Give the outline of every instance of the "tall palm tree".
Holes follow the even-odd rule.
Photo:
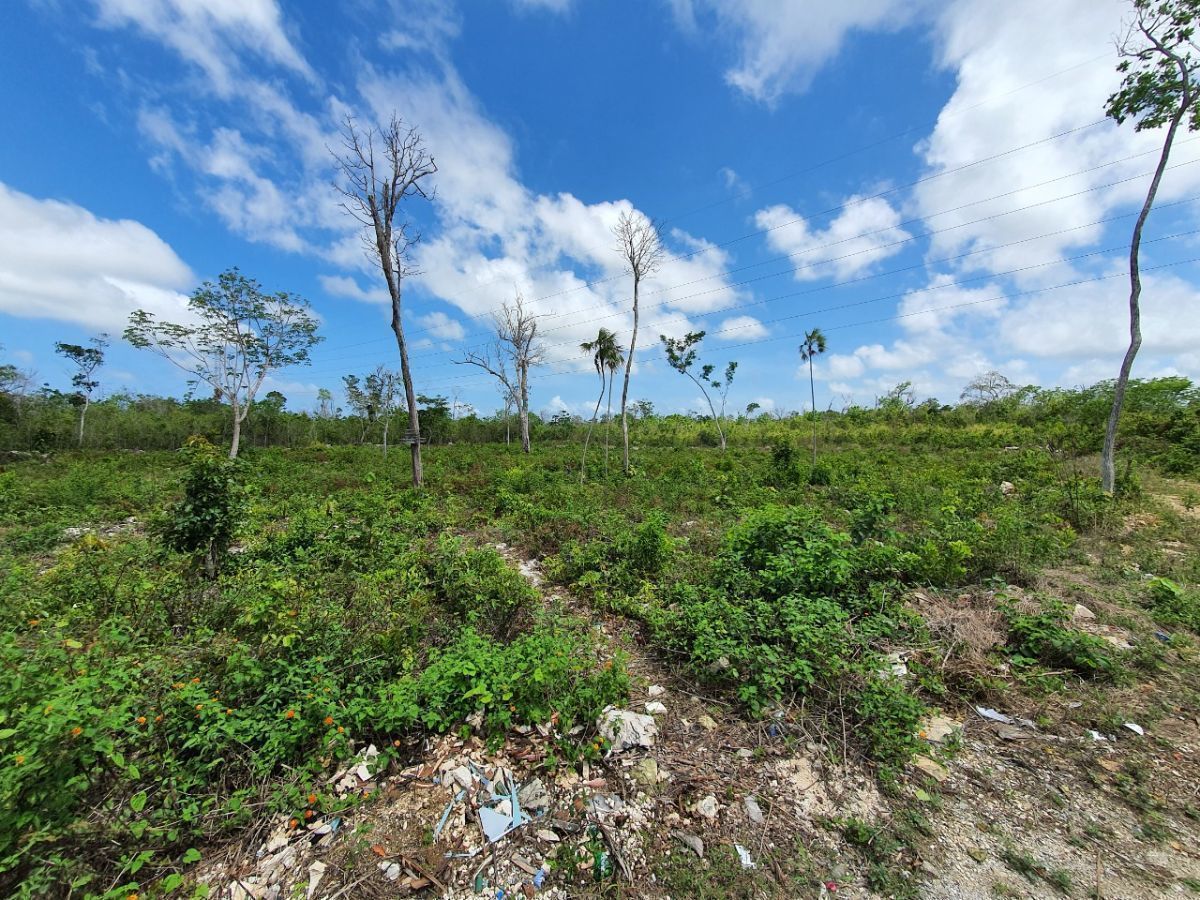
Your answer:
[[[595,340],[581,343],[580,347],[583,352],[592,354],[594,366],[600,381],[601,389],[594,412],[585,437],[580,478],[582,484],[586,467],[586,454],[592,431],[597,420],[599,409],[607,387],[608,397],[608,413],[605,434],[605,471],[607,475],[609,443],[608,438],[609,434],[608,427],[611,421],[612,385],[614,372],[624,363],[624,350],[617,341],[615,333],[606,328],[600,328]],[[607,371],[607,386],[605,379]]]
[[[808,363],[810,378],[810,394],[814,418],[812,440],[812,459],[815,467],[817,457],[817,431],[815,397],[815,384],[813,370],[813,360],[816,356],[824,353],[827,349],[826,338],[818,327],[805,334],[804,341],[799,348],[801,361]]]

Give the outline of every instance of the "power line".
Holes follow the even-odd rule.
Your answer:
[[[1111,54],[1106,52],[1082,61],[999,94],[984,99],[970,106],[955,110],[948,114],[941,113],[932,120],[925,120],[886,137],[798,170],[759,184],[757,190],[776,185],[800,176],[813,173],[836,163],[884,145],[921,129],[972,111],[1101,60],[1111,58]],[[751,187],[722,199],[663,219],[664,225],[730,202],[750,196],[755,188]],[[500,283],[501,279],[495,279],[450,297],[438,298],[450,304],[467,295],[473,295],[484,289]],[[493,309],[477,315],[489,315],[499,310]],[[579,290],[591,285],[582,285],[568,290]],[[599,284],[611,279],[604,279],[593,283]],[[592,253],[597,253],[600,248],[592,248]]]
[[[807,311],[775,319],[761,324],[770,324],[829,313],[913,295],[964,286],[976,282],[1021,273],[1127,249],[1124,244],[1075,256],[1017,268],[1000,273],[987,273],[920,289],[895,293]],[[1009,298],[1034,295],[1050,290],[1102,281],[1117,276],[1105,275],[1090,278],[1074,280],[1050,287],[1002,293],[990,298],[988,302]],[[468,375],[425,382],[426,387],[470,380],[487,380],[486,375]],[[1200,233],[1200,228],[1143,241],[1144,244],[1163,242]],[[1148,267],[1142,267],[1142,271],[1151,271],[1197,261],[1197,259],[1187,259]],[[580,373],[578,367],[532,376],[538,378]],[[726,349],[771,342],[781,338],[764,338],[739,344],[726,345]],[[736,331],[748,326],[737,326],[710,332],[710,336]],[[643,363],[663,358],[661,354],[642,356],[639,361]],[[906,317],[910,314],[871,320],[871,323]],[[828,331],[849,326],[831,326]],[[971,301],[967,306],[986,301]]]
[[[690,299],[725,290],[738,287],[768,278],[791,274],[796,271],[835,262],[856,256],[938,235],[985,222],[992,221],[1012,215],[1139,179],[1150,173],[1140,173],[1133,176],[1031,204],[939,229],[933,229],[878,247],[872,247],[829,260],[821,260],[798,269],[793,268],[728,285],[679,297],[674,297],[656,304],[642,306],[643,312],[681,303]],[[1135,214],[1130,212],[1103,218],[1084,224],[1060,229],[998,245],[979,248],[959,254],[845,280],[806,290],[790,292],[771,298],[731,304],[704,311],[703,316],[750,308],[779,300],[849,285],[925,267],[954,261],[972,256],[994,252],[1022,244],[1126,218]],[[1026,187],[1003,193],[928,215],[924,219],[931,219],[972,206],[998,199],[1026,190],[1037,188],[1056,181],[1105,167],[1102,165]],[[590,324],[626,314],[626,310],[620,309],[589,319],[564,324],[545,329],[544,333]],[[872,232],[866,232],[841,240],[807,249],[798,253],[784,255],[777,259],[788,259],[857,239],[891,229],[882,229]],[[416,360],[444,356],[444,350],[413,355],[410,359]],[[1158,205],[1159,210],[1194,201],[1196,197]],[[1198,159],[1175,164],[1171,168],[1195,164]],[[548,349],[564,346],[573,342],[567,341],[549,345]],[[454,363],[446,362],[434,367],[425,367],[424,371],[447,366]],[[590,308],[607,308],[607,304],[577,310],[572,313],[584,312]],[[678,286],[672,286],[651,293],[661,294]],[[897,226],[918,222],[922,219],[912,219]],[[1106,165],[1112,165],[1135,157],[1128,157]],[[706,279],[699,279],[679,286],[697,283]],[[333,369],[324,369],[320,372],[331,372]]]
[[[880,199],[898,192],[1010,156],[1038,146],[1058,140],[1105,123],[1108,119],[1099,119],[1087,124],[1074,127],[955,167],[930,174],[906,183],[888,188],[871,195],[861,196],[806,216],[799,215],[792,219],[718,243],[708,243],[704,246],[666,259],[664,263],[683,261],[718,249],[722,249],[752,238],[766,234],[797,223],[815,220],[872,200]],[[584,282],[578,285],[533,298],[530,302],[535,303],[583,290],[626,277],[624,272]],[[468,321],[485,319],[502,307],[494,307],[482,312],[465,316]],[[381,338],[343,346],[339,350],[379,342],[387,339]],[[432,333],[430,329],[416,329],[409,336]],[[455,298],[438,298],[451,304]]]

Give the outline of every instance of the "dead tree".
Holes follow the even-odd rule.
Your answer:
[[[518,408],[522,452],[530,453],[529,414],[529,369],[545,362],[545,351],[538,337],[538,317],[527,310],[522,296],[518,293],[512,304],[505,302],[499,312],[492,317],[496,332],[495,345],[481,353],[468,350],[464,358],[456,363],[477,366],[496,378],[506,399],[506,409],[510,402]]]
[[[633,295],[632,299],[633,325],[626,361],[620,407],[623,446],[622,457],[623,471],[628,476],[630,468],[627,404],[631,371],[634,359],[639,319],[639,290],[642,281],[658,270],[663,260],[664,252],[658,230],[654,223],[639,211],[624,211],[613,230],[617,243],[617,251],[621,256],[627,274],[631,275],[633,280]]]
[[[417,273],[411,262],[411,249],[420,238],[403,215],[404,202],[413,196],[428,200],[433,196],[422,182],[438,170],[419,132],[394,114],[386,126],[360,129],[352,118],[346,117],[342,131],[343,153],[333,153],[342,176],[335,186],[343,197],[342,208],[363,226],[363,239],[369,257],[378,264],[386,282],[391,304],[391,325],[399,351],[403,386],[409,421],[407,440],[411,446],[412,475],[414,487],[422,486],[421,437],[417,394],[413,382],[402,318],[402,295],[404,279]]]

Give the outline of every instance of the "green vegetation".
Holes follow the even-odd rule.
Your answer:
[[[372,742],[394,756],[423,732],[476,728],[496,741],[512,725],[589,726],[555,749],[555,764],[596,755],[592,721],[630,688],[621,658],[600,645],[590,625],[550,606],[492,546],[502,540],[581,600],[635,621],[648,648],[755,718],[802,699],[807,721],[894,785],[913,751],[926,705],[944,706],[949,690],[988,693],[987,678],[950,680],[930,624],[909,601],[915,590],[990,588],[1002,635],[988,654],[1019,677],[1120,681],[1129,655],[1073,626],[1066,605],[1004,585],[1031,585],[1041,567],[1072,554],[1090,529],[1116,527],[1140,498],[1106,499],[1064,454],[1044,447],[1067,419],[1022,422],[1029,408],[1014,404],[1007,419],[986,411],[871,411],[824,417],[819,469],[794,448],[808,436],[809,417],[738,424],[725,454],[693,449],[705,424],[672,417],[635,422],[634,475],[590,461],[589,479],[578,479],[582,428],[523,456],[517,446],[461,444],[426,454],[426,489],[412,490],[405,468],[368,447],[257,448],[251,439],[236,462],[198,438],[181,453],[71,453],[10,463],[0,473],[0,656],[0,883],[8,895],[33,895],[73,884],[76,897],[121,897],[187,871],[196,848],[268,811],[300,815],[320,773]],[[1195,566],[1159,556],[1158,579],[1136,578],[1140,598],[1160,626],[1196,629]],[[915,889],[903,863],[923,828],[901,816],[863,846],[871,886],[899,897]],[[908,647],[910,678],[889,674],[887,653]],[[748,874],[729,881],[727,896],[756,889]],[[1170,451],[1147,442],[1142,458],[1164,461]]]

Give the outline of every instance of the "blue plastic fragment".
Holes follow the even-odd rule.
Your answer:
[[[532,883],[535,888],[540,889],[544,884],[546,873],[545,869],[539,868],[533,878]]]

